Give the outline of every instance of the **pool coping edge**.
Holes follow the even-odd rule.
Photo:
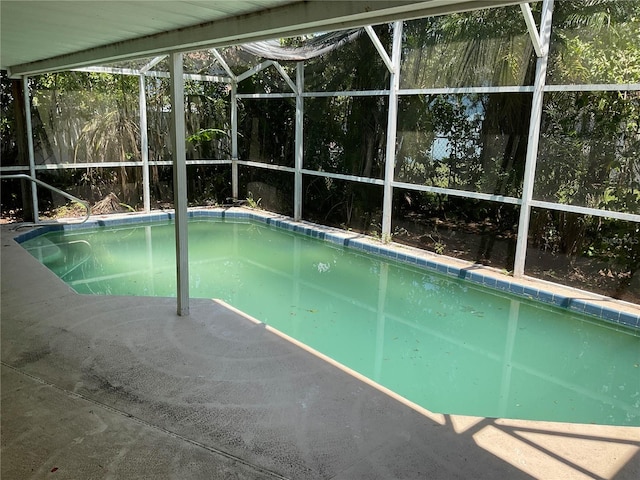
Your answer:
[[[290,217],[270,212],[239,207],[221,208],[207,208],[198,207],[187,210],[189,218],[226,218],[256,221],[338,245],[352,248],[374,255],[394,260],[447,276],[464,280],[494,290],[505,292],[521,298],[532,300],[596,318],[613,326],[640,331],[640,309],[633,304],[612,298],[534,278],[513,278],[493,268],[393,242],[384,243],[377,239],[358,233],[304,221],[296,221]],[[143,222],[170,221],[176,217],[173,211],[148,212],[93,216],[85,223],[61,223],[36,225],[29,231],[17,235],[13,238],[20,243],[50,231],[86,229],[107,226],[116,226]],[[631,309],[639,309],[634,314]]]

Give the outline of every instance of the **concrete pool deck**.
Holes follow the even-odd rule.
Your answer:
[[[640,428],[537,422],[435,414],[408,405],[279,336],[223,304],[210,300],[192,299],[189,318],[175,315],[175,299],[77,295],[15,242],[11,225],[2,227],[1,271],[1,348],[2,478],[126,478],[289,479],[552,478],[640,479]]]

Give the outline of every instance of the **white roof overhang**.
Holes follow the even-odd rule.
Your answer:
[[[230,0],[184,1],[141,0],[133,1],[63,0],[36,1],[27,0],[2,0],[0,4],[1,32],[0,68],[7,70],[14,77],[68,69],[160,54],[223,46],[321,31],[328,31],[411,18],[415,18],[525,2],[516,0],[429,0],[425,1],[393,0],[328,1],[316,0]]]

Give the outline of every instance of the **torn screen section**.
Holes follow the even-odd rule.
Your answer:
[[[315,36],[304,41],[302,45],[298,46],[286,46],[281,44],[280,40],[268,40],[241,45],[240,48],[249,53],[263,58],[272,60],[295,61],[302,61],[318,57],[328,53],[354,40],[360,36],[365,29],[360,28],[327,33]]]

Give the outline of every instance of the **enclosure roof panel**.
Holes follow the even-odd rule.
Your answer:
[[[13,76],[65,69],[177,51],[209,47],[216,47],[313,32],[334,30],[407,18],[413,18],[522,2],[515,0],[429,0],[425,1],[395,0],[326,1],[316,0],[230,0],[184,1],[150,0],[116,1],[86,0],[1,0],[0,5],[1,33],[0,68],[9,70]]]
[[[1,14],[1,65],[3,69],[9,66],[29,63],[107,45],[234,16],[243,15],[287,4],[291,0],[182,1],[149,0],[145,1],[97,1],[93,0],[57,1],[2,0],[0,4]]]

